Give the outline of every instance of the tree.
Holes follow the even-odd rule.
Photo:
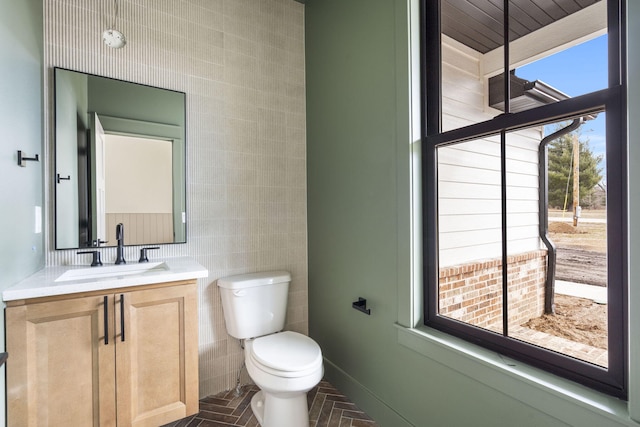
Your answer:
[[[566,200],[567,209],[572,208],[572,199],[571,194],[573,186],[572,160],[573,156],[573,137],[579,138],[579,187],[580,201],[589,199],[595,188],[603,179],[602,168],[598,166],[603,159],[604,155],[596,155],[590,150],[588,138],[583,138],[579,129],[551,142],[548,146],[548,191],[549,207],[563,208]],[[568,191],[569,197],[565,199]],[[567,179],[569,182],[567,188]]]

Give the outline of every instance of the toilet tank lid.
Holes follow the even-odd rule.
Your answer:
[[[272,271],[270,272],[266,272],[252,273],[225,277],[217,280],[217,285],[222,288],[231,289],[240,289],[261,286],[287,282],[291,282],[291,276],[289,272],[283,271]]]

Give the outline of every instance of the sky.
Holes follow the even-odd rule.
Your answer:
[[[606,88],[608,83],[607,58],[607,34],[586,42],[519,68],[515,71],[517,76],[531,81],[539,80],[573,97]],[[582,125],[581,130],[583,139],[589,139],[589,145],[594,154],[604,154],[605,148],[605,116],[602,112],[595,120],[589,121]]]

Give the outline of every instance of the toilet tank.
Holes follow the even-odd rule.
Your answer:
[[[284,328],[287,305],[288,288],[291,280],[290,273],[283,271],[275,271],[231,276],[219,279],[217,283],[220,289],[226,327],[229,334],[237,339],[246,339],[261,336],[280,331]]]

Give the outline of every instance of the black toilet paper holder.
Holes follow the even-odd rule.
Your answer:
[[[359,300],[352,303],[352,307],[368,315],[372,314],[371,313],[371,309],[367,309],[366,306],[367,300],[363,298],[359,297],[358,299]]]

